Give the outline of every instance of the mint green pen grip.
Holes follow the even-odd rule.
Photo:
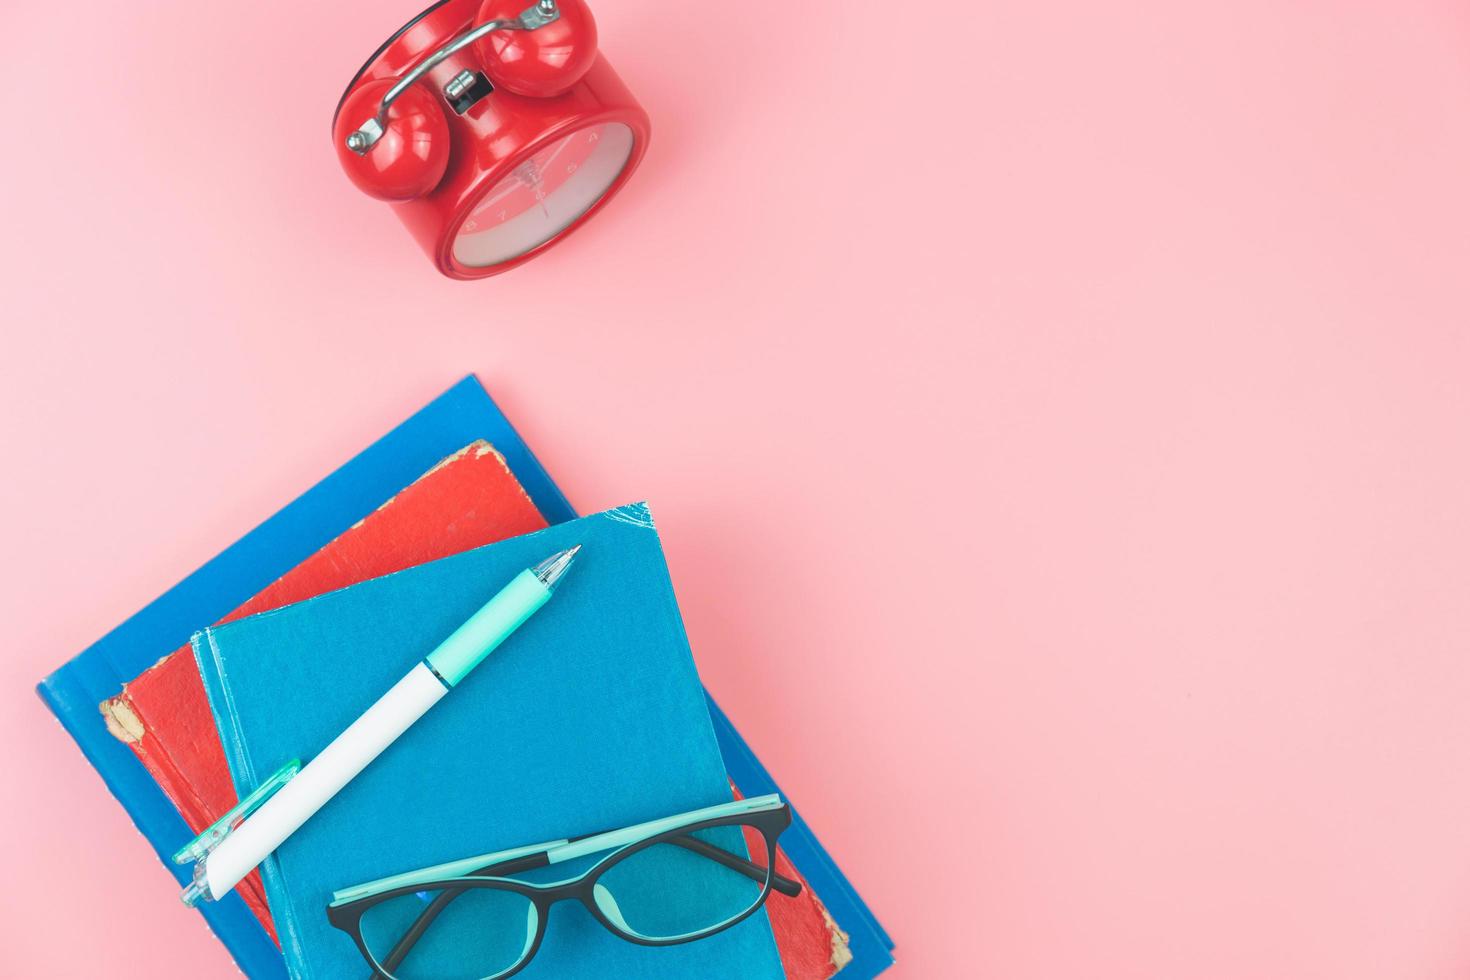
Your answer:
[[[531,570],[524,570],[425,658],[425,663],[450,687],[455,686],[550,598],[552,592]]]

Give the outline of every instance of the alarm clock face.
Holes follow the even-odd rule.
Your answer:
[[[455,234],[452,251],[455,260],[466,267],[483,268],[509,261],[555,238],[591,209],[617,180],[627,164],[635,144],[632,129],[619,122],[605,122],[586,127],[540,147],[488,190]]]

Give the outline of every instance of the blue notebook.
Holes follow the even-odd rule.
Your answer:
[[[440,460],[478,438],[492,442],[548,522],[558,523],[577,516],[536,457],[472,375],[454,386],[42,681],[37,691],[124,808],[180,888],[187,880],[189,870],[173,866],[167,859],[193,832],[132,752],[108,732],[97,706],[165,654],[184,644],[195,631],[218,620],[314,553]],[[893,942],[797,812],[782,840],[784,850],[849,936],[853,960],[840,974],[841,980],[871,980],[891,965]],[[246,975],[257,980],[279,980],[287,975],[282,954],[237,894],[201,908],[202,915]],[[709,707],[729,775],[747,796],[779,792],[780,788],[713,700]]]
[[[584,546],[553,600],[279,848],[262,866],[267,894],[291,975],[308,980],[359,975],[366,968],[350,937],[330,926],[323,911],[335,889],[472,855],[629,825],[730,801],[728,780],[650,513],[641,503],[555,526],[204,631],[193,638],[195,651],[238,792],[243,796],[292,758],[309,759],[515,575],[565,547]],[[578,904],[564,903],[553,909],[544,943],[522,976],[534,978],[661,980],[780,980],[784,975],[765,911],[708,940],[656,950],[617,939]]]

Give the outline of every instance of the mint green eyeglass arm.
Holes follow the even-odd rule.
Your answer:
[[[552,591],[532,570],[525,570],[426,657],[425,662],[448,687],[454,687],[550,598]]]
[[[764,796],[735,801],[647,822],[574,841],[564,839],[484,854],[375,880],[335,891],[332,896],[331,905],[343,904],[398,887],[467,876],[481,868],[544,852],[550,865],[592,854],[624,847],[686,825],[723,817],[779,809],[783,804],[779,793]]]
[[[735,815],[777,809],[782,805],[780,795],[772,794],[767,796],[737,801],[656,820],[574,841],[560,844],[547,849],[548,863],[554,864],[605,851],[627,846],[689,824]]]

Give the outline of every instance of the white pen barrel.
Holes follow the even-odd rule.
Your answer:
[[[209,855],[206,867],[210,896],[216,900],[228,892],[431,707],[448,692],[444,684],[426,664],[420,662],[235,830]]]

